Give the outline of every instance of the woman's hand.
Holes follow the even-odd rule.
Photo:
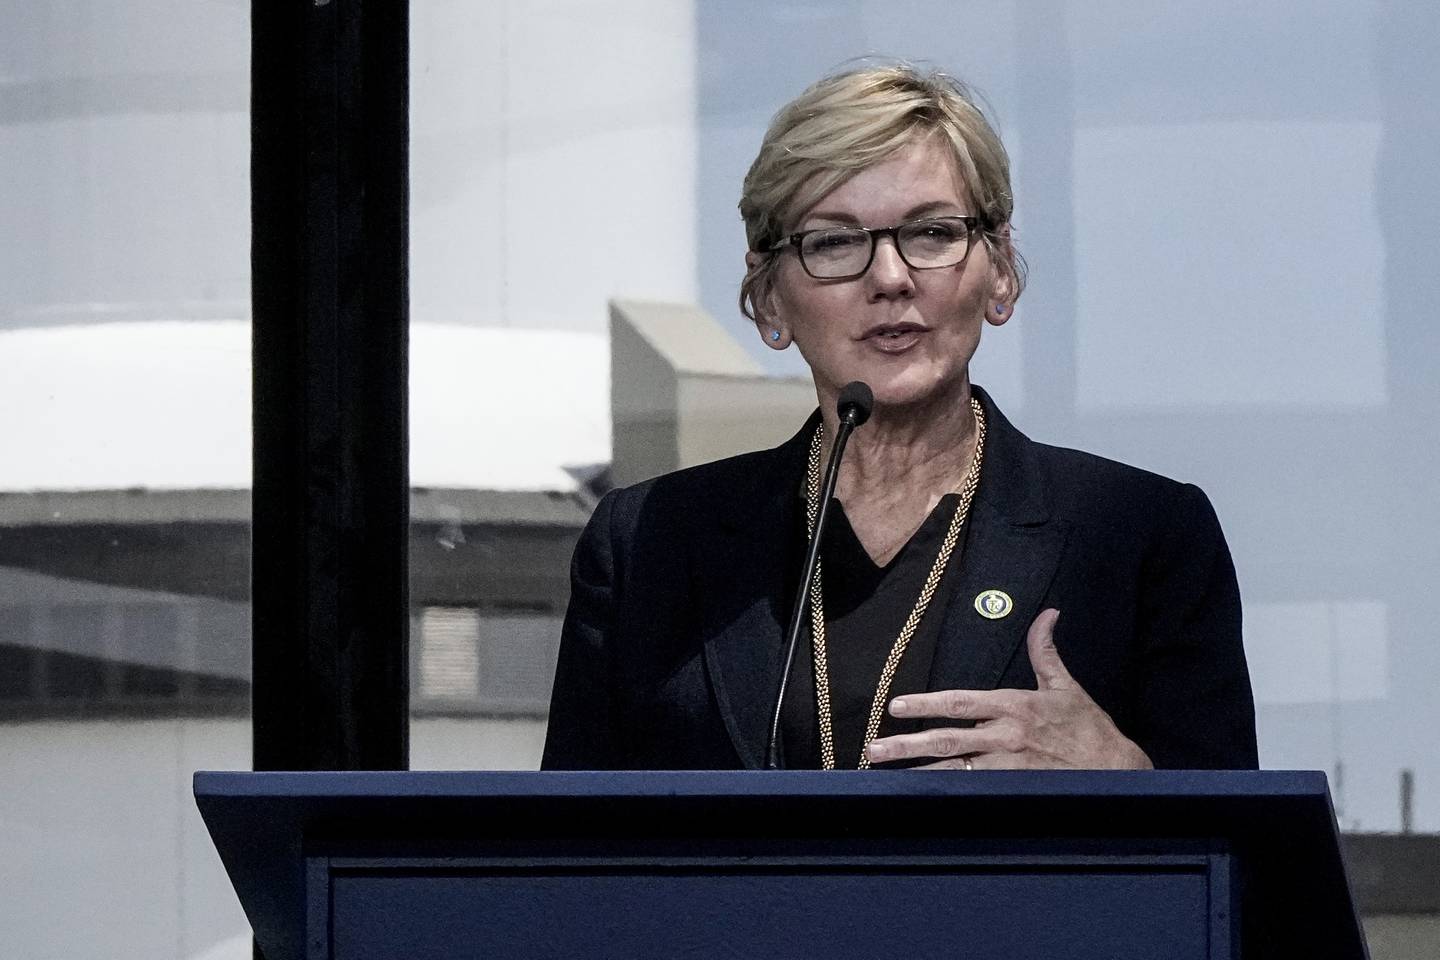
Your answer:
[[[1150,769],[1154,766],[1141,748],[1122,734],[1110,718],[1073,679],[1059,657],[1052,635],[1060,611],[1047,608],[1036,617],[1027,634],[1027,650],[1039,686],[1036,691],[1006,689],[985,691],[955,690],[903,695],[890,701],[890,712],[894,717],[966,719],[978,721],[973,728],[940,728],[876,739],[867,748],[872,763],[913,758],[943,758],[921,769],[962,768],[966,769],[1071,768]]]

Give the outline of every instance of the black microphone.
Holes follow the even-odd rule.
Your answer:
[[[782,708],[800,634],[804,625],[811,587],[830,504],[837,481],[840,462],[851,432],[868,420],[873,408],[873,394],[868,385],[860,381],[852,381],[841,389],[837,402],[839,424],[823,483],[815,529],[809,543],[789,628],[787,646],[766,751],[765,768],[771,770],[779,769],[778,744]]]

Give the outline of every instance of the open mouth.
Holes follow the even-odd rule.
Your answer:
[[[874,349],[884,353],[900,353],[908,350],[917,344],[928,330],[917,324],[898,324],[875,328],[867,332],[862,340]]]
[[[862,339],[897,339],[912,334],[924,332],[925,328],[920,325],[911,323],[903,323],[876,327],[868,331],[863,335]]]
[[[897,348],[917,341],[922,333],[927,332],[927,328],[919,324],[906,322],[880,325],[866,331],[861,339],[881,348]]]

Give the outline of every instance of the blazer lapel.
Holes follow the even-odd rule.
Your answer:
[[[930,689],[994,689],[1024,641],[1028,628],[1039,611],[1056,572],[1066,539],[1065,524],[1048,516],[1043,477],[1036,462],[1032,443],[1007,421],[981,389],[974,388],[987,413],[987,442],[980,486],[969,519],[965,545],[959,560],[958,581],[945,611],[930,677]],[[1002,590],[1014,603],[1009,613],[993,620],[976,611],[976,599],[986,590]]]
[[[1038,612],[1056,570],[1064,542],[1064,533],[1056,523],[1031,528],[1014,524],[991,509],[972,510],[970,531],[961,561],[960,575],[945,612],[931,672],[930,690],[966,689],[983,690],[995,688]],[[986,590],[1001,590],[1013,600],[1013,607],[1007,615],[993,620],[981,615],[975,607],[977,597]]]
[[[759,463],[726,499],[719,532],[694,567],[698,573],[693,596],[714,596],[724,590],[717,619],[703,645],[707,671],[725,727],[745,768],[762,767],[780,675],[784,638],[795,588],[803,556],[797,556],[794,538],[798,515],[798,493],[805,461],[805,447],[818,415],[818,411],[794,438],[770,452],[771,461]],[[808,648],[797,651],[797,657],[807,654]]]

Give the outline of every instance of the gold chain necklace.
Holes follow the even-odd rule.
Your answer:
[[[966,521],[979,479],[986,433],[985,416],[980,403],[972,397],[970,403],[976,423],[975,451],[959,490],[960,500],[938,554],[913,609],[893,645],[882,671],[872,703],[857,769],[867,769],[871,765],[864,747],[877,736],[889,690],[900,661],[935,592]],[[810,592],[815,682],[822,765],[827,770],[835,769],[834,746],[826,646],[821,562],[817,559]],[[819,506],[821,479],[820,462],[824,431],[823,421],[815,430],[809,452],[807,483],[807,506],[808,536],[813,539]]]

